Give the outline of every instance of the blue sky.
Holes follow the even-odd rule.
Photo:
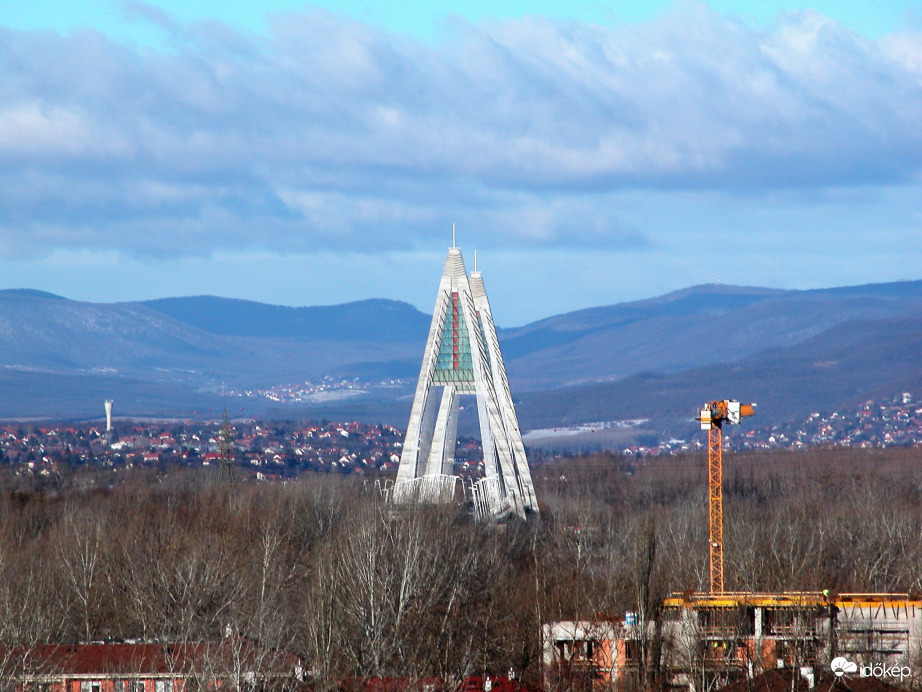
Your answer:
[[[405,0],[401,2],[382,2],[378,0],[334,0],[307,4],[296,0],[227,1],[215,0],[171,0],[144,4],[111,0],[80,1],[58,0],[9,0],[0,7],[0,25],[25,30],[50,29],[64,33],[90,26],[122,41],[157,44],[163,37],[150,20],[159,12],[180,24],[217,20],[242,29],[258,32],[267,31],[269,15],[302,11],[307,7],[321,7],[385,29],[433,41],[454,15],[471,22],[539,16],[559,20],[571,20],[611,27],[625,23],[640,24],[656,19],[676,5],[668,0],[605,2],[598,0],[533,0],[526,2],[475,0],[460,3],[455,0]],[[714,11],[737,18],[754,27],[772,24],[783,13],[808,8],[828,16],[850,29],[877,38],[920,21],[920,3],[907,0],[870,1],[817,0],[811,3],[773,1],[717,0],[706,3]]]
[[[506,327],[571,309],[638,299],[708,281],[798,289],[922,277],[922,2],[504,2],[501,14],[486,2],[186,3],[35,1],[0,4],[0,287],[35,287],[83,300],[112,301],[207,293],[293,305],[327,304],[370,297],[401,298],[429,311],[454,221],[469,265],[476,248],[498,322]]]

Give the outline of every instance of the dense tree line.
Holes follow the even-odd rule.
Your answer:
[[[652,459],[640,467],[615,456],[601,455],[539,465],[533,470],[543,511],[532,522],[487,526],[472,522],[463,505],[393,510],[362,480],[310,474],[288,484],[222,483],[212,471],[176,468],[157,475],[142,471],[114,482],[102,472],[66,475],[41,488],[9,475],[0,504],[0,642],[7,644],[132,639],[184,642],[220,639],[230,632],[259,643],[266,655],[285,649],[303,657],[320,687],[357,675],[433,675],[448,679],[512,669],[528,680],[540,677],[542,622],[636,611],[642,619],[653,618],[663,597],[673,591],[707,588],[705,461],[701,455]],[[742,590],[922,591],[922,455],[915,449],[788,452],[725,458],[726,587]]]

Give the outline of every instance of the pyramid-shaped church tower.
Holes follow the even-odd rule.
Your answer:
[[[439,287],[396,480],[391,496],[395,502],[424,501],[448,501],[453,495],[458,478],[452,474],[460,396],[468,395],[476,397],[484,459],[485,477],[471,486],[476,511],[483,518],[497,518],[511,513],[523,518],[526,513],[539,511],[490,308],[481,274],[476,270],[468,276],[459,247],[451,247],[448,253]]]

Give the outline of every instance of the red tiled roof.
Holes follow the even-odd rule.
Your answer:
[[[456,686],[445,685],[442,680],[432,677],[415,678],[403,677],[379,677],[347,679],[341,682],[339,688],[343,692],[444,692],[448,689],[452,692],[484,692],[486,679],[484,677],[473,676],[462,679]],[[541,692],[541,688],[504,676],[489,676],[492,692]]]
[[[435,692],[443,692],[444,686],[438,678],[383,677],[374,677],[366,678],[351,678],[344,680],[339,683],[340,692],[427,692],[431,689]]]
[[[226,639],[219,642],[202,642],[182,644],[142,643],[105,643],[39,646],[27,651],[21,647],[0,649],[0,655],[22,655],[26,662],[26,673],[41,674],[64,673],[70,675],[161,675],[185,673],[204,663],[219,664],[223,658],[229,663],[235,660],[249,661],[243,665],[253,665],[265,674],[290,673],[300,661],[294,655],[283,653],[263,658],[253,642],[237,639]]]
[[[512,679],[506,676],[489,676],[491,687],[491,692],[541,692],[540,688],[518,680]],[[455,689],[455,692],[483,692],[486,688],[486,679],[482,677],[473,676],[463,679]]]

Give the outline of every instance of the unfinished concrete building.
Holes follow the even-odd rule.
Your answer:
[[[833,674],[885,678],[904,677],[907,670],[917,669],[922,645],[922,599],[905,594],[829,594],[813,592],[705,594],[688,592],[667,598],[656,621],[643,622],[634,614],[615,620],[558,622],[544,626],[544,658],[546,682],[549,688],[581,686],[603,688],[623,685],[635,679],[641,664],[671,687],[692,690],[710,689],[775,668],[795,668],[807,674],[819,668]],[[832,668],[834,662],[845,668],[838,672]]]

